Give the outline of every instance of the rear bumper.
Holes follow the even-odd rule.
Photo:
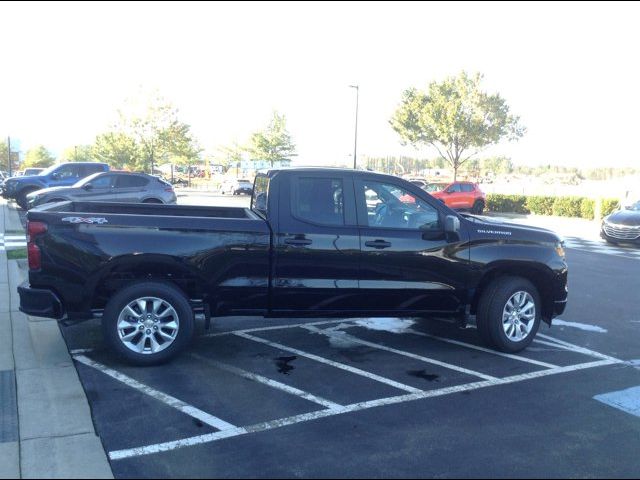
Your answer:
[[[61,319],[65,313],[61,302],[55,293],[47,289],[42,289],[32,288],[26,280],[18,288],[18,293],[20,297],[20,311],[28,315],[57,319]]]

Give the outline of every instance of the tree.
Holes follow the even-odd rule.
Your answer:
[[[134,138],[140,152],[139,165],[144,170],[149,170],[153,174],[153,169],[158,160],[169,157],[184,157],[187,162],[192,160],[201,151],[190,134],[190,127],[178,120],[178,110],[169,102],[158,94],[154,93],[150,95],[141,94],[137,100],[128,102],[125,109],[119,111],[120,121],[117,130]]]
[[[264,160],[269,161],[272,167],[276,161],[290,160],[292,156],[296,156],[295,150],[295,146],[292,141],[291,137],[286,128],[286,120],[284,115],[280,115],[274,111],[273,116],[269,124],[264,130],[256,132],[251,136],[250,143],[247,149],[253,160]]]
[[[78,145],[66,148],[63,152],[61,157],[61,161],[66,162],[87,162],[93,160],[93,154],[92,145]]]
[[[400,136],[403,144],[410,144],[415,147],[430,146],[435,148],[440,156],[450,164],[454,171],[454,181],[461,165],[488,146],[499,143],[502,139],[517,140],[525,133],[525,128],[519,124],[519,117],[511,115],[504,99],[498,94],[490,95],[480,89],[481,73],[470,76],[463,72],[456,77],[449,77],[440,83],[432,82],[425,93],[413,87],[404,91],[400,105],[390,120],[390,124]]]
[[[28,150],[26,154],[25,160],[23,166],[26,167],[32,167],[45,168],[53,165],[55,161],[55,158],[44,146],[40,145],[35,147]]]
[[[136,171],[141,163],[141,157],[139,149],[134,138],[122,132],[111,131],[98,135],[92,147],[92,153],[94,157],[100,161],[108,163],[113,167],[119,169],[127,168]]]

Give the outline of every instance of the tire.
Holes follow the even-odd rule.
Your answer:
[[[478,331],[484,342],[495,349],[504,352],[513,353],[521,351],[529,345],[537,333],[541,319],[541,305],[540,296],[534,285],[524,277],[500,277],[487,286],[481,295],[476,314],[476,319]],[[533,303],[533,311],[528,304]]]
[[[112,349],[120,356],[132,364],[145,366],[162,364],[177,356],[190,342],[194,333],[194,315],[188,300],[182,291],[171,284],[151,281],[142,281],[130,285],[118,291],[106,305],[102,319],[104,338]],[[141,311],[140,305],[145,306],[146,313]],[[130,342],[120,337],[129,337]]]
[[[485,206],[483,201],[482,200],[478,200],[473,204],[472,213],[479,215],[483,214],[484,206]]]
[[[16,197],[16,202],[22,209],[26,210],[28,209],[27,198],[26,200],[27,195],[39,189],[35,188],[31,188],[27,187],[20,191]]]

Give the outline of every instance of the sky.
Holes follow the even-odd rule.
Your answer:
[[[274,109],[285,115],[302,164],[352,164],[356,93],[349,85],[359,85],[358,157],[404,155],[433,158],[436,151],[403,146],[388,122],[407,87],[425,88],[428,84],[465,71],[483,73],[485,90],[501,95],[528,130],[521,141],[496,145],[481,155],[506,155],[521,165],[550,164],[584,167],[640,165],[636,141],[640,124],[639,4],[621,2],[514,3],[392,2],[263,2],[179,2],[1,2],[0,10],[0,136],[19,139],[21,152],[40,143],[57,154],[74,145],[89,144],[113,123],[125,101],[141,90],[157,90],[178,108],[180,119],[189,124],[205,151],[213,154],[218,146],[246,142],[251,133],[266,126]]]

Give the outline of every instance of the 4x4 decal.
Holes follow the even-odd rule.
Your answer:
[[[101,224],[108,223],[108,220],[106,218],[98,217],[65,217],[61,219],[63,222],[67,222],[75,224],[83,223],[92,224]]]

